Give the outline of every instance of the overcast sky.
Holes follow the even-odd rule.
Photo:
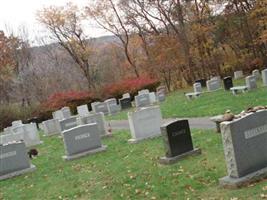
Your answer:
[[[0,7],[0,30],[4,30],[6,33],[10,27],[13,31],[17,30],[19,26],[23,25],[28,28],[31,40],[34,40],[35,37],[38,36],[46,35],[45,28],[37,23],[36,18],[36,12],[41,9],[45,6],[56,5],[63,5],[68,2],[72,2],[80,6],[85,5],[88,0],[2,0]],[[97,37],[105,35],[111,35],[102,29],[98,28],[97,29],[95,25],[90,31],[90,37]]]

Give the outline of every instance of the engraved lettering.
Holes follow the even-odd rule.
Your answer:
[[[16,156],[16,151],[10,151],[12,152],[8,152],[6,153],[0,154],[0,159],[8,158],[9,157]]]
[[[263,134],[267,133],[267,124],[256,128],[245,131],[244,134],[246,139],[249,139],[260,135]]]
[[[83,134],[81,135],[75,136],[75,140],[79,140],[84,139],[90,137],[90,133],[85,133],[87,134]]]

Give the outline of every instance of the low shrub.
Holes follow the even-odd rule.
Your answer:
[[[37,110],[33,114],[39,118],[43,118],[43,121],[52,117],[52,112],[66,106],[70,107],[72,113],[74,114],[78,111],[76,111],[76,107],[80,105],[87,104],[90,106],[90,102],[91,103],[97,100],[92,93],[84,91],[78,91],[80,92],[74,91],[67,91],[69,92],[64,92],[56,93],[50,96],[49,97],[45,102],[41,103]]]
[[[13,105],[4,106],[0,106],[0,130],[2,130],[7,127],[10,126],[11,126],[12,122],[16,120],[21,120],[26,123],[27,119],[31,118],[32,112],[35,109],[31,107],[22,107],[18,105],[13,104]]]
[[[123,80],[104,87],[103,92],[105,98],[108,98],[113,97],[118,99],[121,98],[124,93],[130,93],[132,97],[136,95],[137,94],[139,90],[146,89],[147,89],[150,91],[156,91],[156,89],[160,84],[160,82],[158,80],[147,77],[139,77],[141,78],[127,79]]]

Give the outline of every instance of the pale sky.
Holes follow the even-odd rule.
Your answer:
[[[38,24],[36,20],[36,12],[41,9],[45,6],[56,5],[60,6],[65,4],[68,2],[72,2],[80,6],[86,5],[86,1],[87,2],[91,0],[3,0],[0,4],[0,30],[3,30],[8,33],[10,28],[16,33],[16,30],[18,30],[18,27],[22,25],[26,26],[29,31],[30,36],[32,43],[36,36],[41,36],[47,34],[44,27]],[[102,29],[98,28],[94,25],[93,30],[90,27],[90,34],[89,36],[93,37],[97,37],[105,35],[109,35],[111,34]]]

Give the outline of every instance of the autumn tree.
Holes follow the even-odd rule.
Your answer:
[[[15,37],[11,35],[12,36],[6,36],[3,31],[0,31],[0,91],[1,101],[6,100],[4,101],[9,102],[9,95],[8,90],[11,89],[12,80],[14,73],[15,68],[17,67],[16,57],[16,52],[19,47],[19,42],[18,38]]]
[[[135,62],[130,53],[129,47],[131,34],[128,26],[126,25],[125,20],[125,16],[117,1],[111,0],[104,0],[100,1],[90,1],[89,5],[85,8],[85,12],[88,17],[93,18],[98,25],[108,31],[114,34],[120,41],[124,50],[125,55],[129,64],[130,64],[132,70],[136,77],[140,76],[138,69],[138,67]]]
[[[81,25],[83,18],[77,6],[71,4],[67,4],[67,5],[60,7],[53,6],[45,8],[38,13],[38,18],[39,22],[46,26],[52,34],[56,40],[69,54],[83,73],[88,83],[88,89],[96,89],[95,80],[96,76],[96,72],[90,63],[90,57],[93,51],[90,45],[90,42],[86,36],[83,30]]]

